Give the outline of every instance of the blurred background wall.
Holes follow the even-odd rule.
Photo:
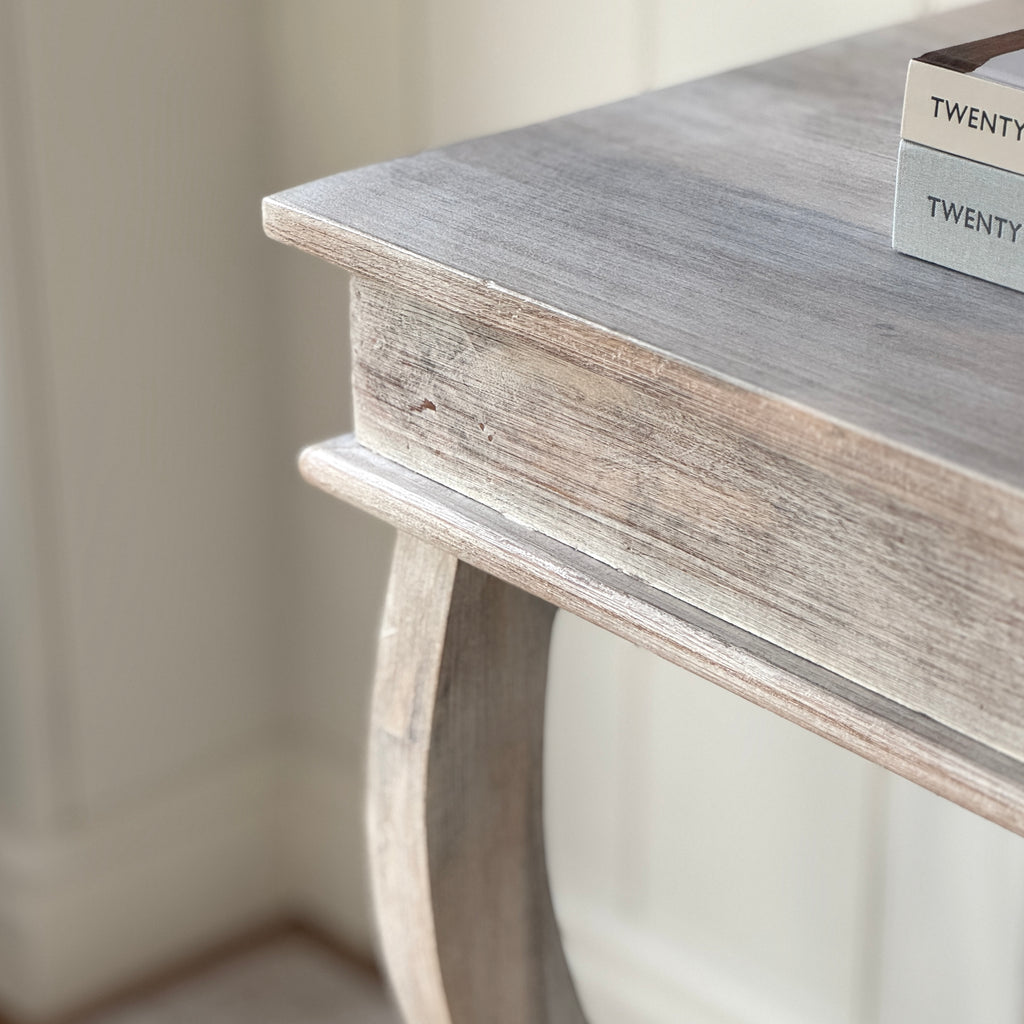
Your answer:
[[[339,271],[262,239],[260,196],[340,169],[543,118],[954,5],[920,0],[254,0],[0,0],[0,1004],[28,1019],[55,1015],[216,942],[287,915],[310,919],[356,951],[373,951],[360,818],[365,722],[376,626],[392,539],[387,529],[301,485],[292,464],[299,445],[349,429],[345,280]],[[560,615],[553,658],[549,737],[549,831],[554,885],[568,947],[595,1021],[807,1022],[1019,1021],[1024,1011],[1024,859],[1020,841],[578,621]]]

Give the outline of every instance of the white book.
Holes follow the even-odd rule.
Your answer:
[[[1024,33],[1023,29],[997,36],[928,53],[910,62],[905,93],[902,128],[903,139],[1024,175]]]

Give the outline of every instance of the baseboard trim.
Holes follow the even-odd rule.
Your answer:
[[[355,952],[314,924],[302,919],[281,918],[250,930],[187,957],[68,1012],[35,1024],[74,1024],[102,1013],[112,1013],[151,997],[229,962],[291,937],[301,938],[324,949],[337,961],[360,972],[376,985],[384,986],[384,980],[376,963]],[[24,1024],[15,1020],[0,1013],[0,1024]]]
[[[0,1005],[18,1021],[48,1020],[176,961],[283,915],[287,904],[280,854],[280,754],[271,746],[242,755],[230,763],[77,830],[37,836],[0,833]]]

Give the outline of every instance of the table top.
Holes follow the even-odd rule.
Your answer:
[[[555,120],[325,179],[280,193],[266,200],[267,231],[375,277],[359,235],[385,243],[373,257],[398,264],[412,253],[445,269],[622,336],[715,375],[1019,490],[1024,489],[1024,295],[894,253],[889,242],[901,102],[908,55],[1016,26],[1017,4],[999,0]]]
[[[318,484],[515,582],[687,665],[702,649],[701,673],[1008,826],[1024,831],[1024,365],[1024,295],[894,253],[889,241],[902,92],[908,58],[944,45],[1017,27],[1018,4],[996,0],[564,118],[312,182],[264,200],[266,233],[354,271],[353,323],[357,440],[322,445],[305,456],[305,473]]]

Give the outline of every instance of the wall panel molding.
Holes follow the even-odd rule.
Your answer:
[[[26,65],[26,26],[23,0],[0,3],[0,225],[0,359],[0,559],[0,712],[0,819],[34,828],[50,828],[72,817],[77,803],[74,793],[74,739],[69,718],[70,673],[63,564],[64,537],[59,514],[60,485],[55,452],[52,367],[37,218],[39,198],[35,164],[34,128],[28,115],[30,85]]]

